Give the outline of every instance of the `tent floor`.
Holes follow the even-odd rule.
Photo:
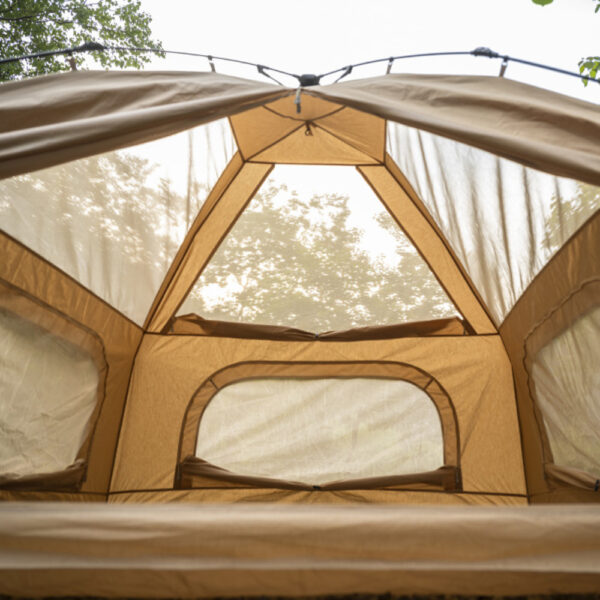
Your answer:
[[[146,505],[117,505],[77,503],[6,503],[0,504],[0,594],[33,597],[67,596],[141,598],[164,598],[338,595],[342,594],[447,595],[491,595],[578,594],[600,592],[600,506],[590,505],[565,505],[518,507],[351,506],[260,504],[208,505],[192,504]]]

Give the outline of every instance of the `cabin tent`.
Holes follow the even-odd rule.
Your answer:
[[[293,530],[309,504],[315,528],[340,518],[347,527],[372,507],[427,504],[422,530],[431,527],[431,515],[454,515],[452,505],[519,506],[578,502],[577,511],[536,513],[532,507],[508,527],[500,512],[490,531],[509,530],[530,544],[533,529],[566,518],[562,540],[573,535],[591,553],[600,522],[589,504],[600,500],[600,400],[597,364],[600,351],[600,111],[595,105],[503,78],[395,74],[297,90],[213,73],[85,71],[9,83],[0,87],[0,383],[0,499],[35,503],[1,505],[13,525],[39,517],[63,523],[65,511],[44,501],[83,502],[68,513],[93,520],[99,504],[194,502],[207,507],[186,523],[191,536],[199,516],[228,530],[241,519],[256,526],[256,542],[269,528],[264,515],[276,515]],[[277,567],[268,585],[253,571],[238,588],[226,577],[194,594],[299,593],[295,571]],[[547,567],[500,591],[574,590],[563,563]],[[579,591],[597,590],[599,573],[582,559],[577,565]],[[396,587],[384,578],[382,590],[448,591],[421,578]],[[50,574],[34,589],[82,592]],[[361,591],[359,582],[346,583],[306,589],[323,593]],[[3,566],[7,590],[23,589],[23,577]],[[460,512],[458,529],[482,528]],[[262,514],[252,503],[277,503]],[[140,595],[139,589],[118,588],[120,595]],[[185,587],[170,589],[177,596],[192,595]]]

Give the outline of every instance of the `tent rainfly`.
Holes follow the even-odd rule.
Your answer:
[[[361,592],[503,594],[600,591],[600,353],[600,110],[595,105],[503,78],[395,74],[297,90],[213,73],[88,71],[46,76],[0,86],[0,499],[0,593],[27,595],[159,596],[296,595]]]

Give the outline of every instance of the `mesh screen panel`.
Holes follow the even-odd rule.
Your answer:
[[[235,146],[227,120],[222,120],[149,143],[84,159],[0,181],[0,228],[63,270],[137,323],[142,324],[170,263],[204,200],[234,152]]]
[[[67,342],[5,310],[0,308],[0,473],[26,475],[62,470],[73,463],[88,431],[88,423],[97,402],[98,370],[89,355]]]
[[[496,323],[500,324],[534,277],[576,230],[600,208],[600,188],[540,172],[467,145],[399,124],[388,123],[388,151],[409,180],[465,267],[486,303]]]
[[[320,484],[337,480],[431,471],[443,465],[443,442],[441,426],[435,405],[421,389],[404,381],[380,379],[326,379],[261,379],[235,383],[220,390],[207,406],[200,423],[196,455],[209,462],[237,473]]]
[[[555,464],[579,469],[600,477],[600,444],[598,433],[600,426],[600,324],[600,308],[596,308],[579,319],[568,329],[539,351],[532,366],[532,374],[539,406],[542,413]]]
[[[457,316],[456,310],[426,264],[358,172],[351,167],[278,166],[246,208],[201,275],[180,310],[179,314],[195,313],[207,319],[290,326],[317,332]]]

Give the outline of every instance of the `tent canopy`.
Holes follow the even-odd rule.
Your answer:
[[[294,90],[212,73],[86,71],[9,83],[0,90],[0,215],[3,260],[0,273],[6,401],[2,425],[11,431],[1,456],[0,479],[5,497],[129,500],[152,499],[238,500],[258,497],[303,499],[306,492],[323,501],[445,502],[452,501],[511,503],[594,499],[600,468],[596,430],[600,418],[593,369],[598,350],[598,209],[600,202],[600,118],[596,106],[503,78],[417,75],[393,75]],[[293,436],[316,417],[321,425],[310,435]],[[65,415],[65,393],[79,417]]]
[[[394,75],[294,90],[212,73],[85,71],[14,82],[0,87],[0,496],[5,501],[0,512],[0,593],[19,594],[181,597],[365,592],[506,594],[598,591],[598,519],[592,507],[526,506],[539,503],[596,502],[600,499],[600,380],[600,111],[596,106],[502,78],[416,75]],[[177,509],[156,505],[173,501],[202,503]]]

